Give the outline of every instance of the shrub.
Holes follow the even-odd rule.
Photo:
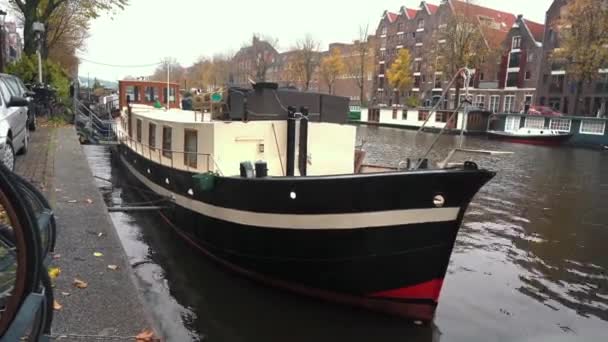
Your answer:
[[[43,79],[55,89],[57,90],[57,95],[64,104],[68,104],[70,101],[69,91],[70,79],[67,73],[61,66],[48,59],[43,61]],[[23,55],[21,59],[8,65],[6,69],[7,73],[15,75],[19,77],[27,84],[33,84],[38,83],[38,64],[36,55]]]

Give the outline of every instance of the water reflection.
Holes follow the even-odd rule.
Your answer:
[[[220,269],[184,242],[156,215],[115,213],[113,218],[132,263],[143,262],[135,270],[145,286],[145,297],[156,308],[155,313],[165,334],[175,340],[262,341],[346,340],[357,341],[438,341],[441,337],[451,341],[540,340],[566,338],[596,339],[608,332],[608,247],[608,213],[605,209],[608,195],[608,153],[596,151],[566,148],[551,148],[505,143],[467,136],[464,144],[470,148],[514,151],[512,156],[472,156],[479,165],[499,171],[497,177],[481,191],[471,204],[455,247],[442,295],[435,326],[418,327],[399,320],[311,300],[263,287]],[[422,133],[415,140],[413,132],[391,128],[360,127],[358,134],[368,152],[368,162],[395,165],[408,157],[418,157],[436,136]],[[117,168],[110,168],[106,149],[95,147],[86,147],[95,173],[121,182],[105,195],[108,201],[128,203],[141,200]],[[429,157],[434,160],[442,160],[458,137],[444,136]]]

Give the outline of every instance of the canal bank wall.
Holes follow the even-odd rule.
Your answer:
[[[94,340],[102,338],[133,338],[145,329],[155,330],[156,325],[144,304],[143,298],[138,290],[137,282],[102,197],[95,184],[94,179],[73,127],[43,128],[33,132],[29,152],[17,160],[16,171],[43,190],[52,206],[56,216],[58,234],[56,248],[51,267],[59,268],[60,272],[54,283],[54,296],[60,308],[54,312],[52,335],[64,341],[77,340]],[[86,287],[80,288],[74,286],[76,279],[86,283]]]

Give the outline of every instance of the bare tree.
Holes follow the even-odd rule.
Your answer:
[[[276,47],[278,43],[278,39],[268,36],[262,38],[258,35],[254,34],[252,40],[252,44],[249,50],[250,58],[253,63],[253,67],[254,77],[256,82],[262,82],[266,81],[266,76],[268,71],[274,62],[277,54]]]
[[[320,43],[309,34],[297,42],[295,55],[291,63],[292,63],[291,69],[297,74],[304,84],[304,90],[309,90],[313,75],[320,63],[320,54],[319,49]]]
[[[369,73],[373,67],[373,60],[374,48],[369,40],[368,32],[369,28],[369,25],[359,27],[359,37],[354,43],[354,55],[346,60],[346,66],[350,75],[353,77],[359,89],[361,105],[363,105],[366,101],[365,92],[365,86],[367,73]]]

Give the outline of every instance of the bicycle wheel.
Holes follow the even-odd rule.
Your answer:
[[[25,299],[32,291],[38,290],[40,282],[40,273],[43,272],[42,267],[40,243],[37,229],[35,227],[34,216],[26,202],[22,199],[22,193],[13,186],[15,179],[11,177],[11,172],[0,164],[0,209],[4,212],[2,233],[3,238],[0,242],[0,246],[4,247],[3,255],[5,261],[8,255],[13,255],[16,262],[14,269],[14,282],[11,274],[2,273],[8,277],[7,281],[13,281],[12,285],[8,284],[9,289],[3,293],[3,305],[0,316],[0,336],[2,336],[13,320],[18,310]]]

